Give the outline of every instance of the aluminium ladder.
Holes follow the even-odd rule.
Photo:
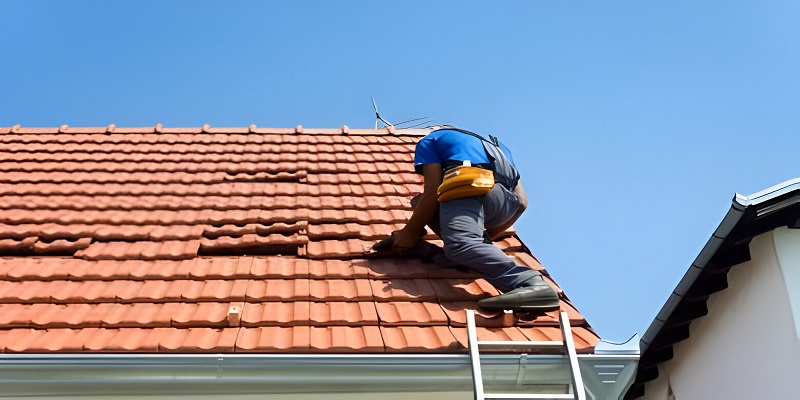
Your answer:
[[[578,360],[568,316],[566,312],[560,312],[559,317],[560,326],[564,341],[478,341],[474,310],[468,309],[467,314],[468,341],[472,372],[475,400],[494,399],[563,399],[586,400],[583,382],[578,364]],[[520,347],[541,349],[546,348],[559,348],[566,351],[571,373],[572,394],[514,394],[484,393],[479,347]]]

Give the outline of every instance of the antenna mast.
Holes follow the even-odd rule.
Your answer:
[[[385,126],[398,127],[402,125],[414,122],[421,121],[414,125],[401,128],[397,129],[408,129],[423,125],[428,124],[433,121],[427,117],[416,118],[398,123],[399,124],[393,124],[389,122],[380,116],[376,102],[373,95],[371,96],[376,118],[375,123],[375,129],[377,130],[379,121],[384,122]]]
[[[375,101],[374,96],[371,96],[374,109],[376,117],[375,125],[375,129],[378,129],[378,121],[382,121],[385,125],[394,127],[395,126],[384,119],[379,115],[379,112]]]

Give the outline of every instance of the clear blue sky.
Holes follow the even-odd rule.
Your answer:
[[[113,123],[119,126],[211,126],[316,127],[372,127],[374,122],[369,95],[375,95],[383,116],[393,122],[424,116],[475,131],[496,134],[514,150],[532,205],[517,227],[522,237],[604,338],[621,339],[644,331],[727,211],[734,192],[748,194],[800,175],[800,3],[789,1],[681,1],[569,2],[373,1],[210,2],[6,1],[0,4],[3,26],[0,36],[0,126],[103,126]]]

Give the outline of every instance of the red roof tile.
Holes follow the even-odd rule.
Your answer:
[[[61,353],[98,352],[257,353],[379,353],[466,352],[465,308],[477,308],[476,300],[499,293],[476,274],[413,259],[378,258],[367,252],[375,241],[402,227],[411,214],[410,197],[422,190],[421,179],[411,168],[415,142],[428,131],[288,128],[170,128],[166,127],[124,128],[112,126],[97,128],[0,128],[0,272],[0,352]],[[476,311],[480,339],[560,339],[556,312],[534,315]],[[547,283],[559,288],[510,228],[496,245],[522,264],[544,272]],[[561,290],[563,309],[569,316],[577,346],[585,353],[598,341],[596,335]],[[437,246],[443,244],[430,232],[424,239]]]
[[[514,327],[517,323],[517,319],[514,313],[506,313],[502,311],[493,311],[477,308],[475,311],[475,318],[476,326],[483,327]],[[467,301],[460,301],[446,302],[442,301],[441,307],[446,315],[451,326],[463,327],[467,325],[466,314],[466,309],[473,308],[473,302]]]
[[[303,301],[296,301],[292,302],[274,302],[252,303],[245,303],[241,324],[248,327],[267,326],[281,326],[308,325],[309,321],[309,313],[310,309],[309,302]]]
[[[309,260],[309,269],[310,277],[317,279],[360,279],[367,278],[371,276],[369,268],[359,263],[349,260]]]
[[[159,304],[149,303],[142,303],[140,304],[99,304],[92,310],[93,314],[100,318],[100,324],[91,326],[100,327],[111,327],[115,328],[140,327],[146,328],[151,327],[169,327],[172,320],[172,316],[177,313],[178,308],[186,305],[179,303],[163,303]],[[68,307],[82,306],[80,305],[70,305]]]
[[[374,279],[391,278],[422,279],[427,278],[430,270],[432,269],[430,264],[426,264],[418,260],[412,259],[404,260],[399,264],[397,259],[377,259],[375,260],[356,260],[352,264],[361,266],[369,271],[369,276]],[[432,268],[438,270],[439,268]]]
[[[256,352],[273,353],[277,352],[281,353],[292,352],[310,352],[310,326],[300,326],[284,327],[272,326],[270,327],[248,328],[241,328],[235,342],[236,352]]]
[[[376,310],[376,304],[370,301],[363,302],[316,302],[310,303],[310,321],[312,325],[321,326],[335,326],[339,325],[354,326],[378,326],[378,316]]]
[[[376,305],[379,318],[382,326],[415,326],[444,325],[448,325],[448,318],[443,311],[440,305],[435,302],[379,302],[374,305]]]
[[[310,345],[312,351],[334,352],[341,353],[370,353],[383,352],[384,348],[384,344],[378,326],[360,326],[356,327],[344,326],[329,326],[325,327],[310,327]]]
[[[307,257],[314,259],[320,259],[333,258],[342,259],[355,258],[363,255],[370,247],[360,240],[356,239],[349,239],[342,241],[331,240],[315,242],[309,242],[307,246]]]
[[[311,298],[317,301],[373,301],[373,290],[370,286],[370,281],[363,279],[327,279],[321,280],[315,279],[309,281]]]
[[[238,329],[229,329],[191,328],[187,329],[167,328],[144,329],[136,328],[118,329],[85,328],[81,329],[52,329],[46,330],[24,329],[6,331],[3,338],[4,352],[23,352],[38,353],[91,351],[108,352],[179,352],[190,353],[205,352],[209,353],[232,352]]]
[[[449,328],[445,326],[432,326],[428,327],[408,326],[403,326],[399,327],[381,327],[381,331],[387,352],[421,353],[428,352],[462,352],[467,348],[457,340]]]
[[[273,279],[265,280],[250,280],[247,289],[246,296],[247,302],[280,301],[296,301],[301,300],[305,301],[310,300],[310,289],[308,279],[293,279],[289,280]]]
[[[431,301],[436,300],[436,296],[430,282],[425,279],[384,279],[380,280],[374,280],[370,281],[375,299],[379,301]]]
[[[440,279],[431,281],[432,285],[437,297],[443,301],[476,301],[481,299],[499,294],[499,291],[492,286],[481,277],[476,279]]]

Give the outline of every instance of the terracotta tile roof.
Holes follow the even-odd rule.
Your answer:
[[[0,128],[0,352],[64,353],[95,352],[415,353],[420,352],[466,352],[465,308],[476,308],[476,301],[499,292],[474,273],[444,268],[417,259],[381,258],[365,253],[375,241],[401,227],[411,214],[409,199],[422,189],[420,178],[412,171],[413,148],[423,131],[290,128],[163,128],[122,128],[113,125],[103,128],[24,128],[19,126]],[[560,340],[556,311],[542,315],[515,314],[478,310],[479,339]],[[582,352],[590,352],[599,339],[565,295],[558,289],[573,326],[576,344]],[[550,285],[559,288],[511,229],[496,245],[525,265],[544,272]],[[425,239],[441,247],[441,241],[429,233]]]

